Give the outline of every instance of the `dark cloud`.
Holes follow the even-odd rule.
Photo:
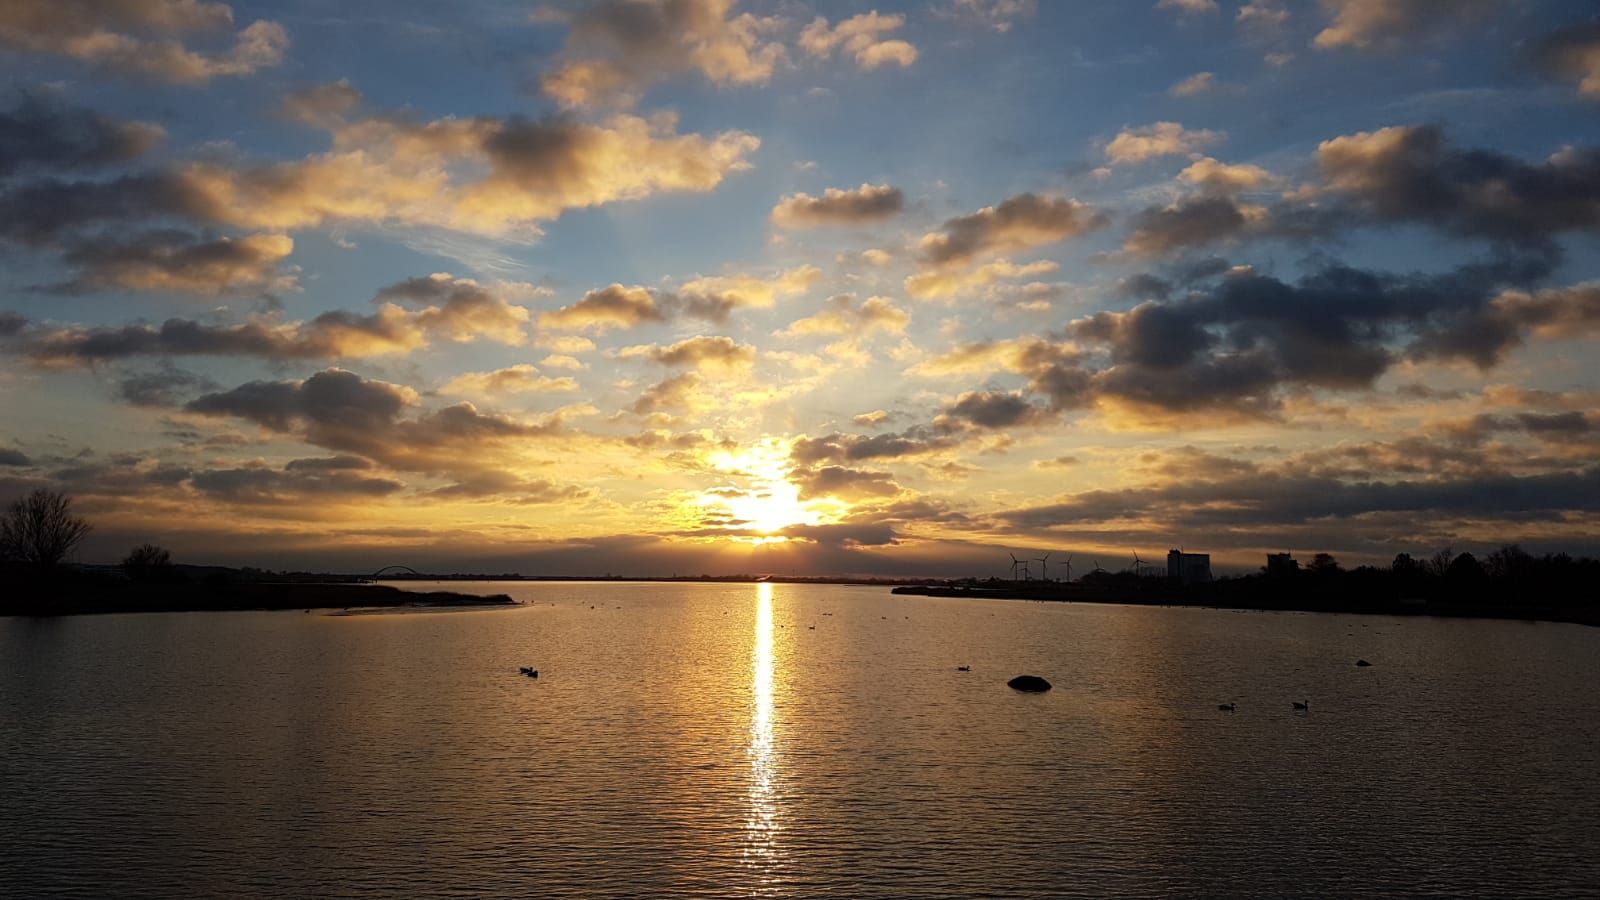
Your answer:
[[[290,41],[284,28],[273,21],[257,21],[234,34],[232,48],[211,54],[186,46],[179,38],[214,32],[226,33],[234,25],[232,8],[225,3],[194,0],[9,0],[0,7],[0,45],[24,52],[62,55],[105,70],[183,84],[203,84],[213,78],[245,75],[280,64]]]
[[[219,211],[201,185],[179,173],[158,171],[130,174],[107,180],[79,181],[50,177],[11,186],[0,194],[0,237],[32,245],[47,245],[65,234],[75,233],[89,227],[110,223],[143,222],[173,217],[210,221],[219,218]]]
[[[731,18],[728,0],[672,0],[668,2],[638,2],[634,0],[600,0],[586,4],[575,14],[550,16],[571,23],[558,64],[540,80],[545,92],[566,106],[630,106],[651,84],[676,74],[695,70],[717,86],[764,84],[785,54],[780,42],[763,42],[761,35],[776,26],[779,21],[742,14]]]
[[[10,448],[0,448],[0,466],[15,467],[27,467],[33,465],[28,456],[18,450]]]
[[[187,404],[187,411],[209,416],[229,416],[242,418],[276,431],[289,431],[298,420],[335,428],[376,431],[389,428],[403,410],[417,402],[413,391],[397,385],[364,379],[354,373],[339,369],[328,369],[299,382],[251,382],[225,392],[207,394]]]
[[[894,496],[902,491],[890,472],[865,470],[833,465],[825,465],[813,468],[797,467],[789,473],[789,480],[799,487],[799,499],[808,500],[823,497],[836,497],[848,500],[859,500],[863,498]]]
[[[1249,228],[1251,221],[1233,197],[1198,196],[1184,199],[1170,206],[1147,208],[1135,216],[1132,230],[1123,247],[1131,253],[1153,256],[1166,254],[1180,248],[1199,247],[1226,242],[1238,237]]]
[[[171,367],[157,371],[129,374],[118,381],[118,395],[123,401],[135,406],[170,407],[178,405],[184,397],[202,390],[214,390],[215,386],[209,379]]]
[[[1367,389],[1400,359],[1445,358],[1490,368],[1531,335],[1547,339],[1582,337],[1600,329],[1600,285],[1586,284],[1531,292],[1512,287],[1545,278],[1552,268],[1552,256],[1538,253],[1495,257],[1438,275],[1394,275],[1330,263],[1292,283],[1245,268],[1230,269],[1219,278],[1192,282],[1180,298],[1147,301],[1127,311],[1099,313],[1070,322],[1061,341],[1030,339],[964,345],[918,366],[920,374],[1003,371],[1025,376],[1029,393],[1049,398],[1051,410],[1062,411],[1110,401],[1176,414],[1194,411],[1229,411],[1251,416],[1270,415],[1278,408],[1285,390],[1305,387],[1344,390]],[[1008,422],[1008,415],[1033,416],[1018,395],[972,394],[967,402],[988,421]]]
[[[1552,77],[1577,83],[1580,96],[1591,99],[1600,99],[1600,21],[1591,21],[1558,29],[1533,45],[1529,55],[1535,66]]]
[[[65,106],[34,95],[25,95],[15,109],[0,111],[0,179],[26,169],[80,170],[97,168],[130,161],[144,154],[162,139],[163,131],[158,127],[142,123],[117,122],[87,109]]]
[[[576,303],[541,315],[539,321],[542,326],[554,329],[601,332],[615,328],[631,328],[647,322],[664,322],[666,317],[654,291],[641,287],[626,287],[620,284],[613,284],[608,287],[591,291]]]
[[[298,280],[280,267],[293,248],[293,240],[286,236],[271,233],[238,237],[205,237],[174,230],[160,230],[122,238],[106,235],[74,237],[65,244],[61,260],[78,271],[69,281],[40,288],[54,293],[82,293],[113,289],[183,293],[213,296],[242,292],[271,293],[295,289]]]
[[[18,349],[37,363],[45,365],[84,364],[146,356],[251,356],[276,360],[342,358],[408,350],[423,345],[423,335],[408,316],[398,310],[366,317],[342,310],[327,312],[306,323],[282,323],[267,317],[235,325],[213,325],[176,317],[156,325],[34,327],[22,333]]]
[[[340,454],[360,456],[395,470],[450,476],[463,484],[483,480],[517,462],[527,439],[558,435],[564,426],[558,416],[535,422],[479,411],[473,404],[464,402],[405,418],[405,413],[420,402],[416,391],[399,385],[367,379],[343,369],[327,369],[301,381],[251,382],[228,391],[203,395],[185,405],[184,410],[195,415],[239,418]]]
[[[1508,515],[1557,521],[1567,512],[1600,512],[1600,467],[1578,471],[1521,476],[1491,473],[1452,479],[1347,482],[1336,478],[1306,475],[1256,472],[1228,479],[1180,481],[1158,487],[1082,492],[1057,503],[1000,514],[1001,521],[1025,529],[1062,529],[1133,519],[1154,518],[1171,530],[1195,532],[1206,529],[1249,529],[1266,536],[1274,528],[1388,513],[1424,514],[1468,518],[1500,518]]]
[[[903,209],[904,199],[901,190],[885,185],[864,184],[854,189],[828,188],[821,197],[798,193],[784,197],[772,211],[771,218],[777,224],[784,227],[799,228],[833,225],[858,225],[878,222],[895,216]]]
[[[944,408],[934,422],[935,428],[945,431],[959,431],[968,426],[994,430],[1014,428],[1035,424],[1050,418],[1048,411],[1032,404],[1020,393],[993,391],[966,392]]]
[[[807,437],[796,440],[791,449],[791,457],[797,465],[808,466],[826,462],[855,462],[878,459],[890,459],[930,454],[955,446],[956,440],[950,436],[935,433],[929,429],[917,427],[902,432],[865,436],[836,433],[814,438]]]
[[[1331,189],[1379,220],[1426,224],[1448,233],[1520,244],[1543,243],[1562,232],[1600,228],[1600,151],[1568,147],[1543,162],[1531,163],[1494,151],[1453,147],[1438,126],[1393,127],[1336,138],[1320,144],[1316,159]]]
[[[323,502],[333,499],[363,500],[387,496],[401,491],[405,486],[396,480],[363,474],[348,468],[295,467],[292,463],[283,469],[255,466],[210,470],[194,473],[188,481],[195,489],[212,498],[230,503],[263,504],[298,502],[314,499]]]
[[[985,256],[1035,248],[1093,231],[1107,224],[1110,220],[1105,214],[1075,199],[1025,193],[1008,198],[997,206],[983,209],[970,215],[947,220],[938,232],[927,235],[921,241],[922,260],[927,264],[938,267],[967,265]]]
[[[639,356],[668,367],[686,367],[699,370],[710,369],[748,369],[756,360],[755,346],[740,343],[727,336],[694,336],[667,346],[656,345],[627,348],[621,352],[624,357]]]

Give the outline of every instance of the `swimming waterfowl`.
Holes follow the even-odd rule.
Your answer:
[[[1309,710],[1309,700],[1303,700],[1305,701],[1293,702],[1294,709],[1299,710]]]
[[[1231,712],[1236,710],[1236,704],[1232,702],[1218,705],[1218,710],[1223,711],[1229,711]]]

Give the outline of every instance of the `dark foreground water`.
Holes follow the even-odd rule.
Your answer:
[[[1600,876],[1600,631],[1579,626],[891,597],[884,589],[814,586],[512,585],[526,607],[507,611],[351,616],[287,613],[156,614],[0,621],[0,893],[21,896],[417,895],[612,896],[1091,896],[1170,893],[1240,896],[1594,896]],[[1043,696],[1014,693],[1004,682],[1022,672],[1046,675],[1057,687]]]

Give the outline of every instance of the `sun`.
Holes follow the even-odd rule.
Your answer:
[[[824,515],[816,503],[800,499],[800,488],[788,480],[789,448],[783,441],[767,439],[734,451],[717,451],[705,460],[715,470],[730,477],[734,483],[703,492],[699,499],[699,506],[717,508],[728,515],[727,527],[735,540],[757,543],[781,542],[791,539],[779,533],[791,527],[820,524]]]

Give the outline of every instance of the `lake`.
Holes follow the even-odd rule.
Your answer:
[[[1053,897],[1172,893],[1238,896],[1595,896],[1600,875],[1600,629],[1569,625],[905,597],[875,587],[613,583],[448,584],[451,590],[512,593],[522,608],[416,614],[194,613],[0,619],[0,894],[366,896],[372,895]],[[1028,672],[1055,683],[1048,694],[1018,694],[1005,681]]]

